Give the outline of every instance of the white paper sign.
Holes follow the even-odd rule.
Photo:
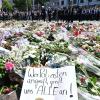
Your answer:
[[[69,66],[65,67],[56,69],[46,68],[34,68],[28,67],[26,71],[25,77],[22,90],[20,100],[78,100],[77,90],[76,81],[75,67],[73,66]]]

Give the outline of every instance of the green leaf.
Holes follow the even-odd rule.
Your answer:
[[[88,82],[88,84],[87,89],[90,90],[91,90],[92,87],[93,89],[93,84],[90,82]]]
[[[93,84],[95,85],[97,81],[97,78],[95,77],[91,77],[90,79]]]
[[[99,91],[100,93],[100,87],[96,89]]]
[[[7,9],[8,11],[12,11],[13,9],[13,5],[8,1],[10,0],[3,0],[2,7]]]
[[[0,74],[0,78],[2,78],[2,74]]]

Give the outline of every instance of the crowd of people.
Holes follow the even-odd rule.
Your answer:
[[[9,20],[13,19],[18,20],[41,20],[48,21],[46,20],[50,21],[54,20],[56,21],[63,20],[61,21],[66,21],[71,22],[69,21],[73,22],[75,20],[80,20],[78,21],[87,20],[100,20],[100,8],[94,7],[89,8],[75,7],[64,8],[58,9],[53,9],[49,7],[48,9],[45,9],[43,6],[41,10],[27,11],[29,12],[15,11],[11,12],[3,11],[0,12],[0,20]]]

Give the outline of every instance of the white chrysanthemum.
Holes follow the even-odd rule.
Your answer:
[[[33,54],[29,54],[22,57],[25,59],[29,57],[33,58],[37,57]]]

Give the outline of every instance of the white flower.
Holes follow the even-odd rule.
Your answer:
[[[30,54],[37,53],[37,52],[34,48],[31,52],[30,50]]]
[[[35,58],[37,56],[30,54],[29,55],[30,57]]]
[[[25,59],[29,57],[34,58],[36,57],[36,56],[32,54],[29,54],[22,57]]]
[[[3,40],[1,42],[2,44],[6,44],[7,42]]]

